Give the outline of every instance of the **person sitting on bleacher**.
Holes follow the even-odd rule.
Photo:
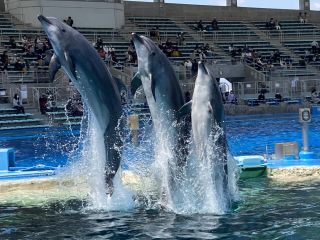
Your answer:
[[[265,101],[265,96],[262,90],[261,92],[260,90],[260,94],[258,96],[258,101],[264,103]]]
[[[1,54],[2,69],[4,70],[8,70],[8,66],[10,63],[9,57],[7,53],[7,51],[4,51],[2,55]]]
[[[42,94],[40,98],[39,99],[39,106],[41,114],[46,114],[47,108],[47,98],[45,94]]]
[[[282,95],[281,94],[277,92],[275,95],[275,100],[279,101],[280,103],[282,100]]]
[[[102,48],[103,46],[103,39],[99,36],[98,35],[97,40],[95,44],[95,48],[98,49]]]
[[[237,104],[237,99],[233,91],[231,90],[228,95],[227,98],[227,103],[232,104]]]
[[[306,23],[307,19],[307,15],[305,11],[304,15],[303,17],[302,12],[299,12],[299,19],[300,23]]]
[[[197,30],[199,31],[203,31],[204,29],[203,25],[202,20],[200,20],[197,25]]]
[[[211,23],[212,29],[213,30],[219,30],[218,21],[217,22],[216,18],[214,18]]]
[[[79,108],[79,105],[75,104],[71,98],[69,98],[65,106],[65,110],[68,116],[74,116],[72,117],[78,116],[82,116],[83,114],[83,110]]]
[[[275,23],[275,29],[277,30],[281,30],[281,26],[278,20],[276,20]]]
[[[271,30],[275,29],[275,23],[273,18],[270,18],[269,23],[269,29]]]
[[[311,92],[311,98],[312,102],[316,104],[320,104],[320,98],[319,94],[314,87]]]
[[[10,48],[14,49],[17,48],[17,44],[13,36],[10,36],[9,40]]]
[[[311,44],[312,53],[315,54],[319,52],[319,45],[317,41],[315,40],[313,40]]]
[[[56,102],[54,100],[52,95],[49,95],[46,106],[46,111],[49,112],[53,112],[57,110]]]
[[[13,98],[13,108],[15,108],[16,109],[18,114],[23,113],[21,114],[25,114],[25,112],[24,108],[21,103],[20,98],[18,94],[15,94]]]

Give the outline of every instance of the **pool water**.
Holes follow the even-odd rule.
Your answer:
[[[320,225],[320,182],[282,183],[273,181],[266,178],[258,178],[239,182],[241,201],[234,206],[230,213],[222,216],[210,215],[178,215],[161,210],[139,208],[128,212],[97,212],[84,210],[82,202],[75,201],[51,203],[41,207],[35,206],[22,207],[10,204],[0,204],[0,239],[126,239],[186,239],[311,239],[319,239]],[[287,114],[282,115],[227,117],[226,126],[229,147],[233,155],[260,154],[266,153],[266,145],[270,155],[274,150],[274,144],[278,142],[298,141],[301,147],[301,127],[299,123],[297,114]],[[37,164],[43,164],[53,166],[62,166],[67,164],[70,152],[74,151],[78,143],[79,129],[55,129],[0,132],[0,147],[15,147],[16,151],[17,166],[31,166]],[[320,130],[319,123],[320,119],[314,118],[310,126],[310,148],[318,154],[320,147]],[[129,160],[138,152],[143,155],[150,152],[151,145],[146,144],[134,151],[129,147],[124,151],[126,164],[130,164]],[[146,127],[146,132],[150,133],[150,127]],[[146,136],[145,143],[151,143]]]
[[[239,183],[243,201],[228,214],[222,216],[210,215],[178,215],[168,212],[156,210],[136,209],[130,212],[97,212],[83,211],[81,203],[71,202],[65,205],[55,204],[42,207],[28,207],[0,206],[0,239],[136,239],[237,239],[241,240],[262,239],[292,239],[296,240],[319,239],[320,229],[320,183],[280,184],[259,178]]]

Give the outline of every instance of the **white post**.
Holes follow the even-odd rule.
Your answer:
[[[309,133],[309,124],[308,122],[304,122],[303,124],[302,122],[302,129],[303,145],[302,150],[308,152],[309,150],[308,131]]]

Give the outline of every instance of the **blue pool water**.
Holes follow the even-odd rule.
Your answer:
[[[29,206],[25,207],[16,206],[11,204],[0,203],[0,239],[242,239],[319,239],[320,230],[320,182],[288,183],[275,182],[266,178],[259,178],[239,182],[241,200],[228,214],[221,216],[207,214],[183,216],[160,210],[135,209],[129,212],[105,212],[83,211],[83,203],[76,201],[52,203],[42,207]],[[274,152],[274,144],[278,142],[298,141],[301,147],[301,130],[297,114],[282,115],[227,117],[226,125],[229,148],[234,155],[259,154],[265,153],[267,145],[269,154]],[[17,150],[16,157],[18,166],[28,166],[40,163],[55,166],[67,164],[69,153],[75,150],[78,143],[79,129],[70,130],[55,128],[55,129],[12,131],[0,132],[0,147],[12,147]],[[319,158],[320,142],[320,130],[319,123],[320,119],[314,118],[310,126],[310,146]],[[150,154],[151,145],[146,144],[139,150],[125,149],[125,158],[129,159],[140,151],[140,154]],[[150,127],[145,131],[150,133]]]
[[[226,118],[226,129],[229,147],[234,156],[256,154],[262,155],[266,153],[270,154],[274,153],[274,149],[275,143],[297,141],[300,147],[302,146],[301,124],[299,123],[297,114],[284,114],[280,115],[262,115],[248,116],[230,117]],[[64,166],[68,161],[68,156],[78,147],[79,127],[75,127],[71,129],[65,128],[32,129],[12,131],[0,131],[0,148],[4,148],[11,147],[16,149],[16,164],[18,167],[31,166],[38,164],[43,164],[51,166]],[[309,128],[309,140],[310,148],[316,153],[316,157],[320,159],[320,118],[314,118]],[[127,160],[137,154],[129,146],[125,150],[125,159]],[[143,139],[145,143],[148,143],[148,139],[151,127],[149,126],[145,129],[146,133]],[[143,151],[150,152],[151,144],[146,144],[144,149],[139,147],[139,151]]]

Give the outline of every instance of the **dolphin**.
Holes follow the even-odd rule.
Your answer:
[[[101,59],[96,51],[84,36],[74,29],[55,18],[45,17],[39,14],[38,18],[52,45],[54,53],[49,66],[51,74],[54,74],[60,66],[62,67],[81,95],[85,105],[89,108],[91,112],[96,119],[103,135],[106,155],[106,166],[105,173],[106,183],[109,194],[112,194],[113,188],[113,179],[120,165],[122,142],[119,132],[119,125],[122,114],[122,110],[120,94],[115,80],[111,75],[105,64]]]
[[[194,91],[192,101],[191,112],[193,139],[195,145],[197,149],[202,149],[211,141],[210,136],[213,130],[218,126],[222,130],[221,139],[221,144],[225,145],[226,140],[225,136],[224,125],[224,109],[220,91],[219,87],[216,81],[203,62],[198,62],[198,74],[195,83]],[[223,153],[226,152],[224,145],[223,147]]]
[[[218,173],[213,173],[215,180],[218,176],[222,176],[223,186],[224,191],[228,189],[228,181],[227,176],[228,172],[227,163],[227,146],[224,125],[224,110],[223,103],[219,87],[217,82],[205,64],[201,60],[198,64],[198,73],[195,84],[192,100],[184,105],[182,109],[188,107],[191,109],[192,129],[192,134],[193,142],[199,161],[212,161],[212,164],[218,167]]]
[[[140,36],[132,32],[132,39],[137,53],[138,63],[138,71],[131,84],[133,95],[136,90],[142,84],[144,91],[150,110],[153,121],[155,131],[157,136],[162,133],[159,131],[166,131],[169,137],[167,140],[170,147],[174,152],[174,156],[178,165],[182,165],[185,161],[187,153],[186,150],[186,145],[188,133],[187,124],[179,117],[179,110],[184,104],[184,99],[182,91],[173,69],[168,59],[165,55],[156,45],[152,40],[144,36]]]

